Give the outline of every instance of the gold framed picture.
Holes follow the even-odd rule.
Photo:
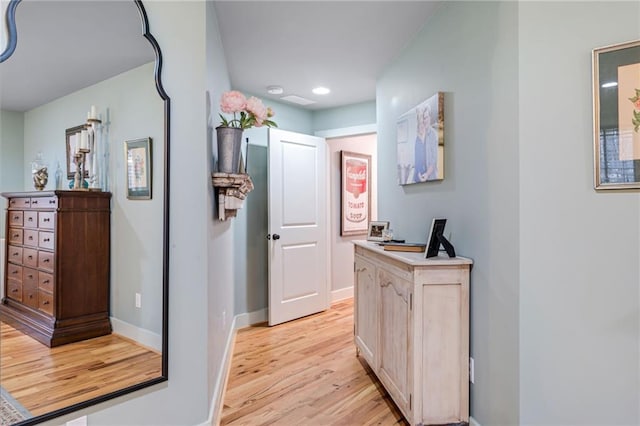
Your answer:
[[[593,72],[593,116],[594,186],[596,190],[621,189],[640,189],[640,40],[594,49],[592,58]]]

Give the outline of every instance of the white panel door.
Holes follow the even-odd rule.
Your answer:
[[[269,277],[269,326],[278,324],[325,310],[329,307],[328,293],[327,218],[328,214],[326,143],[322,138],[274,129],[269,129]]]

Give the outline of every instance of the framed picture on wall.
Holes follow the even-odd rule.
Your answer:
[[[430,181],[436,181],[444,179],[444,93],[439,92],[429,98],[400,116],[397,121],[396,133],[397,151],[397,181],[399,185],[404,185]]]
[[[148,199],[152,199],[152,167],[151,138],[143,138],[125,142],[126,177],[127,193],[127,198],[135,200]]]
[[[363,235],[367,234],[369,221],[371,213],[371,199],[370,182],[371,156],[369,155],[345,151],[341,151],[341,236]]]
[[[593,70],[593,107],[594,181],[595,190],[640,188],[640,40],[594,49],[592,58]]]

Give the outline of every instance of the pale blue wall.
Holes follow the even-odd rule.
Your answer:
[[[313,111],[313,118],[312,125],[314,132],[317,131],[342,128],[356,126],[374,124],[376,123],[376,101],[370,101],[339,107]]]
[[[397,237],[413,241],[424,241],[433,217],[447,217],[447,232],[459,255],[471,257],[474,261],[471,277],[471,355],[475,360],[475,385],[471,385],[471,415],[483,425],[515,425],[519,422],[518,307],[519,230],[518,225],[518,59],[517,36],[518,4],[514,2],[443,2],[411,44],[387,68],[377,82],[378,168],[378,219],[390,221]],[[445,168],[444,181],[401,186],[396,184],[396,118],[439,91],[445,92],[444,120]]]
[[[236,262],[234,246],[235,246],[234,229],[237,225],[234,221],[221,222],[217,220],[217,197],[209,177],[214,170],[217,157],[217,141],[214,129],[219,121],[219,100],[222,93],[230,89],[230,82],[225,57],[219,32],[217,16],[213,2],[206,2],[206,33],[205,50],[206,64],[205,78],[207,101],[206,148],[202,159],[206,165],[206,173],[197,179],[202,180],[205,187],[206,216],[204,226],[206,230],[207,254],[205,258],[207,266],[207,363],[208,397],[218,397],[223,391],[222,380],[225,351],[232,333],[235,273],[234,266]],[[200,232],[203,228],[195,227],[196,232]]]
[[[275,113],[273,119],[277,124],[279,129],[301,133],[311,134],[313,127],[313,112],[290,104],[270,100],[250,93],[246,93],[247,96],[255,96],[262,99],[264,104],[272,108]],[[251,145],[258,145],[266,147],[268,142],[268,136],[267,127],[264,126],[259,128],[255,127],[245,131],[242,137],[248,137]]]
[[[520,83],[519,89],[520,127],[520,248],[520,399],[521,425],[636,425],[640,424],[640,200],[639,192],[596,192],[593,188],[591,49],[640,38],[640,2],[521,2],[519,11]]]
[[[23,146],[24,132],[24,113],[5,110],[0,110],[0,192],[9,191],[21,190],[24,184],[23,173],[23,169],[26,165],[24,158]],[[6,200],[1,200],[0,205],[0,238],[4,238],[5,234],[5,224],[6,220],[4,210],[6,207]]]

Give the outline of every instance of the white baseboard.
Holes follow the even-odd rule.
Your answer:
[[[162,351],[162,337],[161,335],[133,325],[113,317],[110,317],[111,322],[114,333],[118,334],[135,341],[143,345],[158,351]]]
[[[236,330],[246,327],[250,325],[266,321],[268,317],[268,307],[260,310],[248,313],[239,314],[234,317],[226,343],[221,368],[222,374],[219,375],[215,384],[208,419],[203,423],[196,426],[209,426],[213,425],[218,426],[220,423],[225,394],[232,361],[235,342]]]
[[[236,332],[236,323],[238,316],[233,319],[225,347],[221,368],[221,372],[216,381],[213,393],[210,411],[207,421],[198,426],[220,426],[221,417],[226,389],[233,356]]]
[[[352,287],[342,288],[344,289],[332,290],[331,293],[331,303],[333,303],[344,299],[351,298],[352,298],[354,294],[354,290],[353,285]]]
[[[247,327],[251,325],[267,321],[268,319],[268,308],[263,308],[263,309],[256,311],[236,315],[235,319],[235,329],[239,329]]]
[[[469,419],[469,425],[472,426],[481,426],[481,424],[474,419],[474,418],[470,416]]]

